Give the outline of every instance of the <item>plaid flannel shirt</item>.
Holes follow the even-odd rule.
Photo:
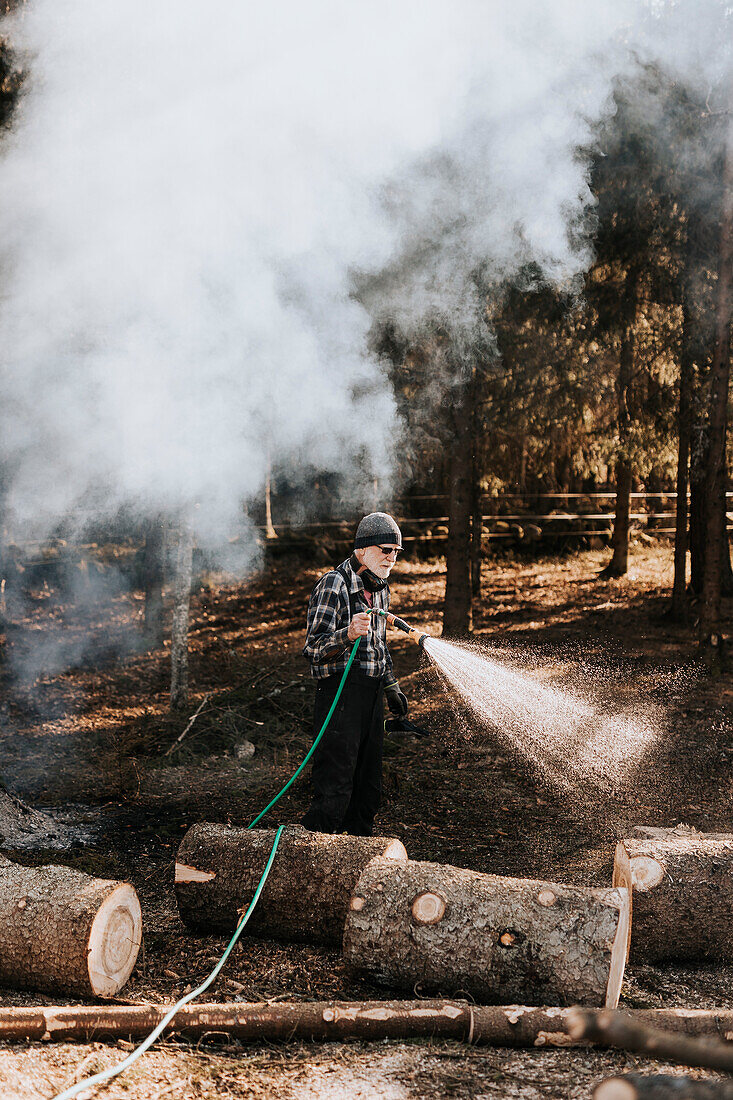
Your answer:
[[[329,571],[315,585],[308,606],[306,641],[302,654],[311,662],[311,674],[318,679],[344,672],[353,644],[347,636],[351,615],[351,606],[354,600],[366,610],[369,606],[365,600],[363,581],[352,569],[350,559],[342,564],[350,580],[348,588],[342,575],[336,570]],[[368,676],[379,677],[392,670],[392,663],[386,640],[387,620],[381,616],[374,616],[368,637],[362,638],[355,662]],[[373,608],[387,610],[390,602],[389,586],[373,593]]]

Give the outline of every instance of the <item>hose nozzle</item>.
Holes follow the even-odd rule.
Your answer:
[[[424,648],[424,644],[429,635],[411,626],[404,620],[392,614],[381,609],[370,609],[367,613],[381,616],[387,619],[389,624],[407,634],[420,648]]]

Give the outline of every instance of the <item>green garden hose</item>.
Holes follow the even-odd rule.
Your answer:
[[[278,827],[268,860],[253,897],[222,956],[210,974],[201,985],[176,1002],[157,1026],[120,1064],[81,1081],[55,1096],[52,1100],[71,1100],[92,1086],[99,1085],[118,1075],[133,1064],[143,1053],[149,1049],[180,1009],[204,992],[217,977],[233,949],[258,901],[272,866],[282,833],[287,826]],[[361,639],[357,638],[354,644],[332,704],[324,722],[309,751],[296,771],[281,790],[252,821],[246,828],[252,829],[272,807],[278,802],[304,769],[326,730],[339,700]]]

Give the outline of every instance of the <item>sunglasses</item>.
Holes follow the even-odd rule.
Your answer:
[[[387,557],[394,553],[395,557],[401,552],[401,548],[395,547],[379,546],[378,548],[380,552],[383,556]]]

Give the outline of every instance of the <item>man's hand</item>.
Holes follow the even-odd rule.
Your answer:
[[[350,642],[355,642],[358,638],[367,636],[370,628],[370,615],[364,612],[359,612],[354,615],[349,624],[347,635]]]
[[[385,696],[390,712],[398,718],[404,718],[408,710],[408,704],[407,699],[400,688],[399,683],[393,673],[388,672],[385,677],[384,684],[384,690]]]

